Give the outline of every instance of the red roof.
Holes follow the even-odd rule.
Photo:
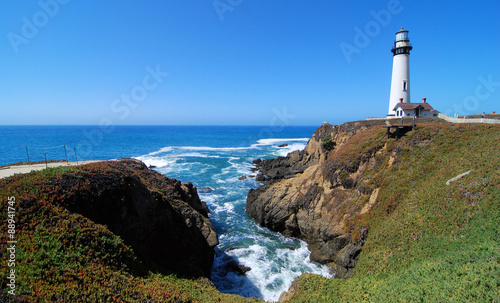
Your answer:
[[[394,110],[398,107],[399,107],[404,110],[413,110],[419,107],[421,107],[426,110],[433,110],[433,108],[430,104],[426,103],[398,103],[393,110]]]

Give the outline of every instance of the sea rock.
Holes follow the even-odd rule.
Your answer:
[[[246,273],[247,272],[251,270],[251,268],[244,265],[231,265],[229,269],[232,272],[234,272],[239,275],[245,275]]]
[[[347,221],[360,211],[364,205],[358,204],[370,200],[375,188],[360,177],[365,170],[373,168],[374,157],[384,146],[380,145],[359,155],[352,155],[353,160],[346,163],[335,161],[337,152],[347,144],[356,144],[349,141],[357,134],[382,125],[384,121],[363,121],[336,125],[324,124],[316,130],[304,150],[291,152],[285,157],[279,157],[275,159],[254,161],[254,165],[260,170],[256,180],[262,181],[263,185],[256,189],[252,189],[248,192],[246,209],[250,216],[263,226],[288,236],[300,238],[307,242],[311,253],[311,260],[329,265],[337,277],[350,277],[356,264],[368,231],[366,229],[360,238],[355,240],[344,228]],[[325,138],[334,143],[327,149],[323,144]]]
[[[260,159],[256,159],[251,162],[256,165],[262,162],[262,160]]]
[[[239,265],[238,267],[239,271],[239,274],[240,272],[242,276],[243,275],[247,273],[245,272],[251,271],[251,268],[247,266],[243,265]]]
[[[105,225],[111,231],[121,237],[152,270],[163,272],[175,272],[183,275],[204,276],[209,278],[214,256],[214,248],[218,243],[218,237],[208,217],[208,209],[198,196],[196,188],[190,183],[182,183],[150,169],[142,162],[132,159],[123,159],[115,161],[107,161],[89,165],[85,172],[64,175],[60,179],[51,181],[55,191],[66,193],[60,203],[72,212],[78,213],[99,224]],[[85,186],[79,185],[85,180]]]
[[[239,177],[239,180],[245,180],[248,178],[246,176],[243,176]]]
[[[282,148],[283,147],[287,147],[288,145],[289,144],[285,143],[278,146],[278,147]]]
[[[197,189],[198,193],[209,193],[214,191],[215,190],[210,187],[201,187]]]
[[[233,259],[224,266],[224,269],[226,273],[233,272],[237,274],[238,275],[244,275],[249,271],[252,269],[249,267],[238,263],[238,261]]]

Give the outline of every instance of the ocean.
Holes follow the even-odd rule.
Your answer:
[[[261,184],[254,179],[252,160],[267,159],[285,155],[291,151],[304,148],[316,127],[302,126],[113,126],[0,126],[0,165],[19,162],[49,160],[108,160],[129,157],[138,159],[169,177],[191,182],[200,189],[199,194],[201,199],[206,202],[210,210],[210,219],[218,234],[220,243],[217,248],[211,279],[221,292],[237,294],[247,297],[258,297],[268,301],[277,301],[281,293],[289,288],[294,278],[305,272],[331,277],[327,267],[310,261],[306,242],[284,237],[258,225],[245,211],[246,195],[251,188],[256,188]],[[227,270],[228,265],[236,262],[251,269],[243,275]]]

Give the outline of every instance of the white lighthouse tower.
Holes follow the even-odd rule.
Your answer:
[[[395,108],[398,103],[410,103],[410,75],[409,56],[412,49],[408,36],[408,31],[401,28],[401,30],[396,33],[396,39],[394,43],[394,47],[392,49],[393,55],[393,65],[391,87],[389,108],[387,117],[395,117],[396,115]]]

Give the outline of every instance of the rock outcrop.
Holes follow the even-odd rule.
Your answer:
[[[204,202],[200,201],[196,188],[190,183],[182,183],[149,169],[143,162],[131,159],[101,162],[85,166],[75,173],[62,175],[62,177],[52,180],[53,195],[61,197],[58,203],[72,212],[78,213],[99,224],[105,225],[111,231],[122,238],[125,244],[130,246],[143,261],[148,268],[163,272],[173,272],[183,275],[200,275],[209,276],[214,256],[214,247],[219,243],[214,229],[208,218],[208,209]]]
[[[247,200],[247,212],[261,225],[289,236],[300,238],[307,242],[311,251],[311,260],[329,265],[338,277],[349,277],[356,263],[368,231],[364,228],[355,239],[346,229],[346,222],[355,215],[367,210],[376,199],[377,185],[373,180],[363,177],[367,171],[386,165],[389,157],[387,153],[382,152],[385,148],[384,132],[381,126],[384,121],[362,121],[333,126],[325,123],[315,131],[304,150],[292,152],[285,157],[267,160],[258,160],[254,162],[259,171],[258,180],[263,181],[263,185],[255,190],[250,190]]]

